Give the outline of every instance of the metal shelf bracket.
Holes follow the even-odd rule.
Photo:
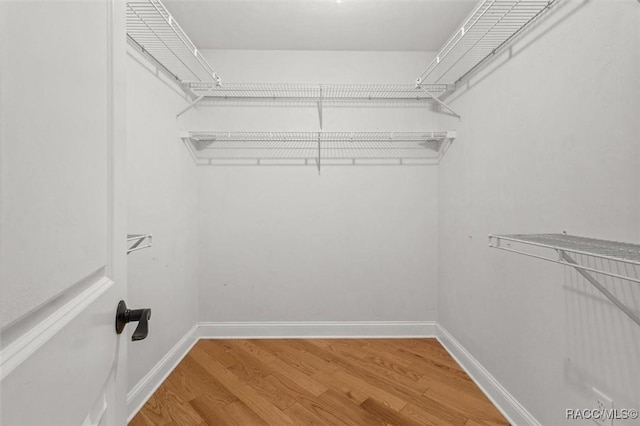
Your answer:
[[[322,131],[321,131],[319,132],[318,133],[317,145],[318,151],[318,162],[317,160],[318,175],[322,174],[321,173],[321,145]]]
[[[597,280],[593,277],[592,273],[604,275],[623,280],[640,283],[640,279],[632,276],[613,273],[605,270],[582,265],[575,261],[571,254],[584,255],[611,261],[624,263],[635,266],[640,266],[640,245],[572,236],[564,234],[522,234],[518,235],[489,235],[489,247],[527,256],[571,267],[579,273],[591,284],[616,306],[624,312],[631,320],[640,326],[640,316],[623,303]],[[557,258],[547,257],[511,248],[509,244],[503,246],[502,241],[556,250],[558,254]]]
[[[620,309],[631,319],[637,324],[640,325],[640,316],[636,315],[632,310],[622,303],[619,299],[603,286],[590,274],[578,265],[572,257],[562,250],[558,250],[561,259],[572,265],[576,270],[579,273],[590,283]]]
[[[418,84],[417,87],[418,88],[422,90],[426,93],[435,101],[441,106],[450,112],[455,116],[459,118],[461,118],[461,116],[452,109],[445,103],[439,99],[439,98],[424,87]]]
[[[194,100],[186,107],[182,110],[176,115],[176,118],[178,118],[183,114],[196,106],[196,104],[202,100],[205,96],[203,95],[201,95]]]
[[[323,128],[323,87],[324,86],[320,85],[320,92],[318,102],[319,126],[321,131]]]
[[[128,234],[127,237],[127,254],[131,253],[131,252],[147,248],[152,247],[152,234]],[[142,244],[146,241],[146,244]]]

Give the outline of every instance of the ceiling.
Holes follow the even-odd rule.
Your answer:
[[[163,3],[199,49],[303,50],[388,51],[437,51],[458,28],[477,3],[477,0],[165,0]]]

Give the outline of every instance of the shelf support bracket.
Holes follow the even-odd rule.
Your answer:
[[[461,118],[461,116],[452,109],[431,92],[419,84],[418,87],[426,93],[435,101],[441,106],[450,112],[455,116],[459,118]]]
[[[202,95],[198,97],[185,108],[179,112],[176,116],[176,118],[178,118],[183,114],[192,108],[200,101],[206,96],[204,95]]]
[[[320,85],[320,94],[318,102],[318,106],[319,122],[320,129],[322,132],[323,126],[323,87],[324,86]]]
[[[637,324],[640,325],[640,317],[633,312],[630,308],[625,305],[614,295],[601,284],[590,274],[579,266],[575,260],[563,250],[558,250],[561,259],[568,263],[590,283],[612,302],[615,305],[620,309],[632,320]]]
[[[152,247],[152,234],[135,234],[133,235],[127,235],[127,243],[134,241],[127,249],[127,254],[131,253],[131,252],[147,248]],[[140,245],[146,240],[149,242],[145,245]]]
[[[322,174],[321,173],[321,133],[323,132],[318,132],[317,146],[318,150],[318,156],[317,163],[318,175]]]

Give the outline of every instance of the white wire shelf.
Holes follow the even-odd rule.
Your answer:
[[[418,85],[440,83],[455,84],[473,70],[489,56],[503,46],[551,5],[555,0],[483,0],[447,42],[435,58],[417,80]]]
[[[308,84],[286,83],[227,83],[223,86],[205,82],[182,82],[182,89],[193,98],[192,102],[177,114],[177,118],[202,102],[251,102],[254,106],[256,101],[261,104],[275,102],[290,102],[294,103],[311,102],[317,103],[319,114],[320,123],[322,127],[322,113],[323,105],[330,105],[336,103],[349,103],[353,105],[360,105],[364,102],[377,102],[386,101],[385,106],[410,106],[420,102],[424,106],[429,99],[442,104],[438,97],[448,91],[454,89],[453,85],[441,84],[423,85],[419,86],[403,84]]]
[[[198,164],[215,165],[314,165],[320,168],[320,164],[327,165],[410,165],[437,164],[443,152],[444,142],[455,138],[455,132],[314,132],[211,132],[185,131],[182,135]]]
[[[127,254],[131,253],[131,252],[147,248],[152,247],[152,234],[128,234],[127,237],[128,248],[127,249]]]
[[[179,81],[192,80],[220,85],[220,78],[201,54],[162,3],[158,0],[135,0],[127,2],[126,13],[126,28],[128,39],[143,52],[152,58]]]
[[[630,308],[624,304],[612,293],[589,273],[594,273],[632,282],[640,283],[640,277],[638,271],[640,264],[640,245],[613,241],[590,238],[561,234],[516,234],[512,235],[489,235],[489,242],[490,247],[528,256],[572,267],[630,318],[640,326],[640,316]],[[554,258],[537,254],[522,250],[513,248],[511,243],[556,250],[558,256]],[[603,260],[613,262],[617,272],[615,273],[605,269]],[[602,262],[587,262],[583,257],[600,259]],[[618,267],[622,263],[630,266]]]
[[[640,266],[640,245],[627,243],[604,240],[561,234],[515,234],[513,235],[502,235],[490,236],[491,239],[495,239],[498,244],[500,240],[517,242],[579,254],[636,265]]]
[[[266,141],[281,142],[293,141],[306,142],[317,142],[318,138],[323,142],[417,142],[440,141],[448,137],[455,137],[454,133],[450,131],[436,132],[317,132],[226,132],[204,131],[188,131],[183,133],[181,137],[200,142],[262,142]]]
[[[284,83],[227,83],[223,86],[204,82],[183,82],[182,86],[185,91],[195,98],[202,96],[214,99],[235,100],[288,100],[317,101],[321,100],[334,101],[399,100],[426,100],[431,99],[431,95],[413,85],[401,84],[306,84]],[[438,96],[454,88],[445,84],[435,84],[431,85],[424,85],[432,94]]]

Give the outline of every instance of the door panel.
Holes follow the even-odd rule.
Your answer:
[[[54,2],[1,2],[2,35],[0,44],[2,136],[2,229],[1,252],[2,256],[0,314],[0,328],[4,328],[25,314],[39,307],[107,264],[107,89],[107,1]]]
[[[116,304],[126,296],[126,240],[124,195],[124,105],[125,15],[124,2],[119,0],[0,1],[0,413],[0,425],[55,425],[126,424],[126,340],[114,330]]]
[[[98,290],[99,294],[91,301],[78,307],[76,316],[56,333],[31,353],[29,349],[19,355],[22,362],[2,380],[2,404],[1,425],[81,425],[96,401],[104,394],[104,387],[111,379],[111,370],[118,356],[117,336],[113,329],[114,307],[112,303],[114,287],[112,282],[106,281]],[[100,378],[96,373],[102,373]]]

